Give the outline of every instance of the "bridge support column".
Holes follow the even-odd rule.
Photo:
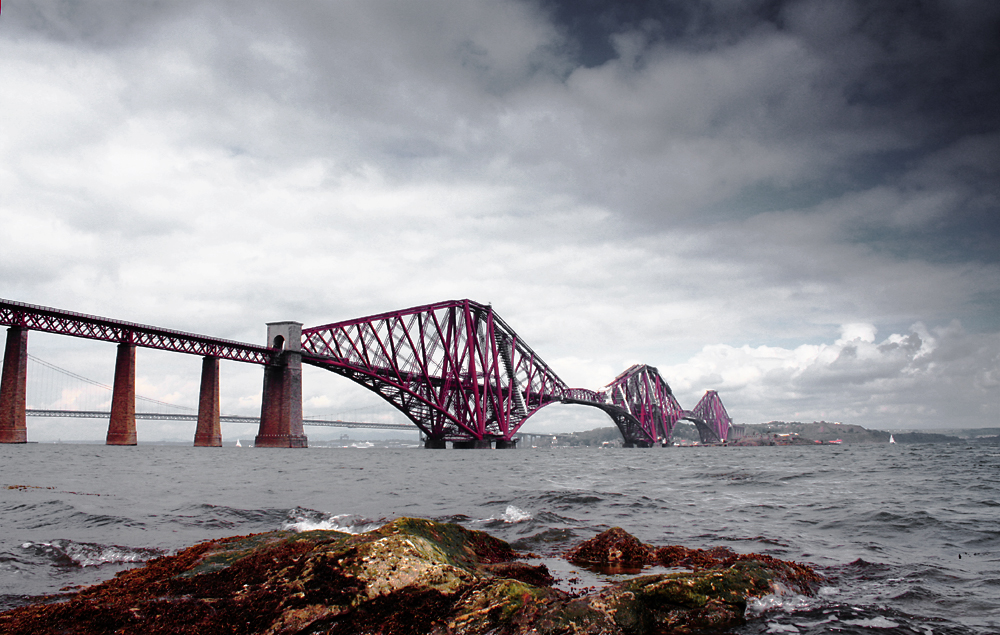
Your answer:
[[[453,441],[453,449],[492,449],[492,442],[488,439],[474,440],[462,441]]]
[[[429,449],[446,449],[446,439],[435,439],[429,438],[425,440],[424,448]]]
[[[137,440],[135,417],[135,357],[136,347],[132,344],[123,342],[118,345],[116,361],[111,413],[106,441],[106,445],[137,445]]]
[[[220,420],[219,358],[207,356],[203,358],[200,392],[198,422],[194,442],[194,447],[220,447],[222,443]]]
[[[9,327],[7,334],[2,373],[0,381],[0,443],[27,443],[26,427],[26,392],[27,360],[27,340],[28,330],[21,327]]]
[[[516,449],[517,439],[513,438],[509,440],[499,439],[496,442],[496,449]]]
[[[285,348],[275,364],[265,366],[260,426],[255,441],[255,447],[307,448],[307,437],[303,434],[302,417],[301,351],[301,323],[293,322],[268,323],[268,341],[271,348]]]

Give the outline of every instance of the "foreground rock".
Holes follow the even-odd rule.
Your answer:
[[[686,568],[694,571],[721,570],[759,565],[768,571],[768,581],[772,588],[780,592],[787,590],[800,594],[811,595],[813,586],[820,582],[820,578],[810,567],[760,554],[738,554],[725,547],[718,547],[708,550],[686,548],[682,546],[667,546],[657,548],[643,543],[620,528],[614,527],[575,547],[565,554],[566,559],[581,565],[595,565],[612,570],[619,568],[633,568],[645,565],[657,565],[674,568]]]
[[[553,580],[544,565],[532,566],[520,561],[508,544],[485,533],[420,519],[402,518],[367,534],[353,535],[330,531],[275,532],[207,542],[118,575],[112,580],[48,602],[0,613],[0,632],[11,634],[84,633],[200,634],[309,634],[420,633],[434,634],[539,633],[687,633],[724,630],[742,623],[748,598],[765,595],[785,587],[807,594],[816,577],[808,568],[767,557],[683,550],[697,571],[639,576],[585,595],[574,596],[552,587]],[[575,548],[568,557],[594,564],[618,564],[679,563],[677,547],[653,549],[617,527]]]
[[[600,565],[614,567],[640,567],[655,562],[654,550],[618,527],[614,527],[575,547],[565,554],[566,559],[579,564]]]

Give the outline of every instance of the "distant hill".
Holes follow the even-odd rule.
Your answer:
[[[622,435],[616,426],[598,428],[583,432],[576,432],[569,435],[559,435],[558,445],[599,447],[606,443],[610,445],[620,446],[622,443]]]
[[[991,427],[989,428],[975,428],[953,429],[931,429],[923,432],[930,433],[952,435],[965,439],[976,439],[1000,437],[1000,427]]]
[[[891,434],[899,444],[921,443],[1000,442],[1000,428],[990,428],[920,431],[894,431],[870,430],[859,425],[820,421],[811,423],[772,421],[764,424],[743,424],[746,436],[763,436],[791,434],[810,441],[828,441],[840,440],[845,444],[888,443]],[[583,446],[598,447],[604,445],[621,446],[622,437],[616,426],[609,426],[582,432],[558,435],[558,446]],[[672,440],[676,442],[685,441],[699,441],[698,429],[691,423],[680,421],[675,427]],[[551,438],[541,437],[539,444],[550,445]]]
[[[887,443],[891,435],[896,443],[956,443],[971,441],[1000,441],[1000,428],[961,429],[928,431],[895,431],[869,430],[859,425],[820,421],[811,423],[773,421],[763,424],[745,424],[746,435],[795,434],[811,440],[828,441],[839,439],[844,443]]]
[[[859,425],[820,421],[811,423],[795,422],[773,421],[761,424],[744,424],[745,436],[764,436],[776,434],[796,434],[801,437],[811,440],[828,441],[840,440],[844,443],[885,443],[889,441],[890,433],[877,430],[869,430]]]

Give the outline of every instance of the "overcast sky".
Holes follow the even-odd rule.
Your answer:
[[[292,319],[309,326],[448,299],[487,301],[570,385],[599,388],[634,362],[656,365],[686,408],[709,389],[718,390],[735,422],[824,419],[884,429],[997,426],[1000,412],[1000,4],[992,0],[863,1],[691,0],[532,0],[88,2],[38,0],[3,4],[0,26],[0,297],[263,344],[265,322]],[[195,405],[200,360],[139,350],[140,393]],[[111,381],[115,346],[31,334],[31,354],[100,381]],[[306,413],[337,412],[372,400],[341,379],[306,370]],[[260,368],[223,364],[223,412],[251,414],[260,406]],[[104,423],[70,424],[32,419],[29,439],[102,437]],[[194,435],[187,425],[140,423],[139,439]]]

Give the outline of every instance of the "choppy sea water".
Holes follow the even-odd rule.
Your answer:
[[[748,609],[753,619],[736,633],[859,633],[982,634],[1000,632],[1000,446],[955,444],[732,448],[457,450],[187,448],[172,446],[111,447],[92,445],[0,445],[0,609],[20,605],[35,596],[105,580],[124,568],[210,538],[283,528],[328,528],[362,531],[399,516],[416,516],[460,523],[501,537],[523,550],[551,557],[611,526],[621,526],[647,543],[705,548],[723,544],[740,553],[757,552],[813,565],[827,578],[816,597],[774,596],[763,598]],[[589,586],[596,578],[550,559],[555,574]]]

